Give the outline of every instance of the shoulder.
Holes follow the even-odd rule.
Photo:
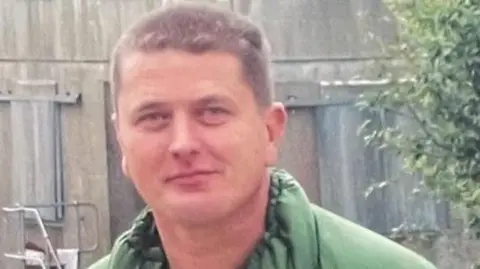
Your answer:
[[[110,256],[111,255],[106,255],[99,260],[94,263],[87,268],[88,269],[107,269],[109,268]]]
[[[348,268],[365,269],[380,269],[384,268],[397,269],[437,269],[434,265],[418,254],[385,237],[326,210],[312,204],[320,250],[320,258],[326,266],[326,268],[333,268],[344,269]]]

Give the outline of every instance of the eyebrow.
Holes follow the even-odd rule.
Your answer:
[[[132,111],[133,111],[136,113],[161,108],[167,107],[169,105],[165,102],[159,101],[145,101],[138,104],[135,106],[134,107]]]
[[[223,103],[232,106],[236,106],[234,102],[230,98],[226,96],[215,94],[210,94],[212,95],[207,95],[200,98],[191,102],[195,105],[206,106],[208,105]],[[143,101],[136,105],[134,105],[132,111],[135,113],[140,113],[146,111],[157,109],[165,108],[170,106],[168,102],[157,100],[151,100],[149,101]]]
[[[213,95],[207,95],[194,102],[201,105],[206,105],[218,103],[225,103],[231,105],[235,105],[233,101],[229,98],[226,96],[215,94],[211,94]]]

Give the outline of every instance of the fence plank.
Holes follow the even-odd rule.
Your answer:
[[[281,145],[279,162],[278,166],[285,169],[295,177],[303,187],[310,200],[314,203],[320,204],[320,183],[317,159],[318,152],[315,150],[316,138],[315,117],[313,108],[303,108],[299,109],[288,109],[289,118],[284,139]]]
[[[426,190],[421,183],[423,176],[419,173],[415,173],[411,174],[404,171],[402,159],[391,152],[385,152],[385,179],[392,183],[384,190],[387,196],[396,198],[384,201],[387,208],[385,212],[386,216],[387,225],[393,228],[403,226],[405,230],[410,231],[412,230],[417,231],[436,230],[448,227],[448,218],[447,214],[448,206],[445,202],[440,203],[436,203],[433,199],[429,199],[428,194]],[[391,113],[386,113],[384,126],[397,126],[407,133],[417,130],[418,125],[411,120],[405,118]]]
[[[405,231],[436,231],[448,227],[448,207],[446,203],[438,204],[423,192],[413,196],[415,189],[420,187],[421,175],[409,175],[403,171],[401,161],[389,151],[380,151],[372,147],[366,147],[362,136],[357,133],[358,128],[367,120],[371,120],[372,128],[396,125],[406,131],[415,129],[411,122],[383,113],[361,111],[352,104],[347,104],[342,105],[319,107],[317,112],[319,157],[320,161],[320,172],[322,195],[322,205],[345,217],[377,232],[384,234],[389,234],[401,225],[407,223]],[[354,100],[361,90],[334,89],[323,89],[324,96],[329,98],[332,103],[341,103],[340,101]],[[373,184],[378,184],[385,181],[390,182],[384,187],[373,191],[366,197],[366,193]]]
[[[39,102],[19,101],[15,101],[11,103],[11,122],[13,157],[13,171],[12,176],[14,187],[14,193],[18,203],[34,205],[37,204],[52,204],[56,203],[58,198],[57,187],[57,134],[58,127],[56,123],[56,105],[50,101]],[[56,220],[57,215],[55,208],[45,208],[40,210],[42,216],[47,220]]]
[[[350,106],[331,106],[318,108],[318,140],[320,155],[320,168],[322,192],[322,205],[329,209],[362,225],[377,231],[386,231],[384,216],[383,193],[376,192],[365,198],[365,193],[369,186],[383,179],[382,170],[382,156],[374,149],[365,147],[362,138],[357,135],[356,130],[366,119],[370,118],[374,121],[379,121],[378,116],[365,114]]]

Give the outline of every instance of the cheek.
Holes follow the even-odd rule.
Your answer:
[[[147,173],[153,169],[158,168],[159,165],[166,148],[163,141],[166,141],[157,136],[149,135],[136,135],[131,137],[125,144],[125,150],[124,154],[125,156],[131,172],[137,172],[143,171],[147,172]]]
[[[231,126],[210,132],[207,138],[209,142],[206,144],[210,145],[211,150],[218,158],[222,158],[233,166],[239,166],[243,167],[253,160],[259,161],[265,158],[265,156],[267,145],[267,139],[260,128],[253,125],[242,124],[234,127]]]

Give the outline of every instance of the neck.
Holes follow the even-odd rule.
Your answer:
[[[174,269],[213,268],[231,269],[238,268],[243,264],[265,231],[265,222],[267,207],[269,196],[269,183],[266,179],[265,183],[254,196],[250,198],[246,204],[231,214],[220,221],[214,223],[198,226],[184,225],[170,222],[154,213],[155,219],[155,223],[159,231],[165,253],[168,258],[169,266]]]

